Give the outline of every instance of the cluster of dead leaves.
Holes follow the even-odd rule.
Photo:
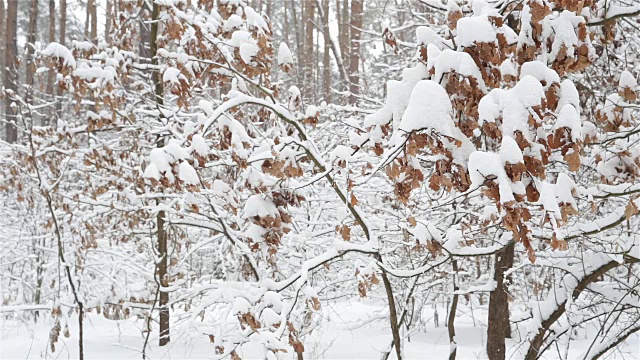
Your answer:
[[[369,290],[375,285],[379,284],[379,279],[376,277],[375,272],[365,273],[360,271],[360,269],[356,269],[355,275],[358,280],[358,289],[360,297],[362,298],[366,297]]]
[[[424,176],[421,170],[415,168],[411,165],[408,157],[399,157],[387,166],[386,171],[387,176],[394,181],[394,193],[401,202],[405,204],[408,202],[411,191],[420,187],[424,180]]]

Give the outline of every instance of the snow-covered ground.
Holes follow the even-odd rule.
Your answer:
[[[321,325],[305,338],[305,359],[379,359],[382,352],[390,343],[391,339],[384,316],[384,307],[369,299],[326,305],[323,311],[325,318]],[[0,344],[0,359],[77,359],[77,318],[72,316],[69,322],[71,337],[65,338],[61,332],[54,354],[48,352],[49,324],[47,318],[36,324],[32,321],[3,320]],[[85,324],[85,353],[87,359],[141,359],[141,352],[145,337],[141,332],[142,321],[132,319],[117,321],[107,320],[102,315],[88,314]],[[433,319],[433,308],[428,308],[423,315],[428,327],[405,336],[404,352],[407,359],[447,359],[449,352],[448,332],[444,326],[445,307],[438,307],[440,327],[435,327]],[[147,353],[150,359],[210,359],[214,353],[213,345],[207,339],[178,325],[173,331],[171,344],[163,349],[157,346],[157,332],[153,333],[149,341],[150,345]],[[457,359],[485,359],[484,346],[486,323],[481,320],[487,317],[485,311],[476,309],[472,312],[469,307],[461,306],[456,321],[456,329],[458,345]],[[640,343],[636,335],[610,355],[608,359],[640,359]],[[243,359],[264,359],[259,344],[248,344],[238,352]],[[569,349],[569,359],[579,359],[589,344],[578,336]],[[566,348],[547,352],[545,359],[559,358],[559,352],[564,356]],[[517,345],[511,341],[510,359],[521,359],[521,355],[514,353]],[[295,353],[282,354],[282,359],[295,359]],[[173,324],[180,321],[172,318]]]

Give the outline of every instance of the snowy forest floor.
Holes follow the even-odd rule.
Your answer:
[[[391,339],[384,306],[372,299],[328,304],[323,310],[325,321],[306,338],[304,359],[379,359],[383,350],[390,344]],[[31,320],[3,320],[0,336],[0,359],[77,359],[77,319],[74,315],[69,318],[70,338],[65,338],[61,332],[55,353],[50,353],[48,343],[50,326],[49,319],[42,319],[36,324]],[[120,321],[108,320],[101,315],[93,313],[87,315],[85,323],[85,359],[141,359],[145,336],[141,331],[143,321],[132,318]],[[435,327],[433,306],[426,309],[421,317],[428,326],[412,332],[409,337],[405,332],[404,354],[406,359],[447,359],[450,347],[445,323],[446,305],[442,304],[438,308],[439,326]],[[150,359],[207,359],[213,356],[214,348],[207,337],[201,336],[181,325],[174,315],[171,343],[165,348],[157,347],[157,330],[150,336],[147,354]],[[457,359],[486,359],[483,347],[486,331],[486,309],[475,307],[473,311],[468,305],[459,306],[455,324],[458,344]],[[567,348],[546,352],[545,359],[565,358],[568,353],[568,359],[582,359],[581,355],[590,345],[579,333],[572,342],[567,354]],[[639,336],[635,334],[606,359],[640,359],[640,345]],[[259,344],[247,344],[238,352],[242,359],[264,359]],[[509,342],[508,359],[519,359],[523,357],[517,353],[517,342]],[[295,353],[282,354],[282,359],[296,359]]]

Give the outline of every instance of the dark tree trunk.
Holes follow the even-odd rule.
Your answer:
[[[449,360],[455,360],[457,352],[457,343],[455,339],[455,319],[456,315],[459,295],[454,293],[459,289],[457,283],[457,274],[458,270],[457,261],[453,260],[452,264],[454,273],[453,287],[454,291],[452,302],[449,313],[448,317],[448,321],[447,325],[450,345],[450,351]]]
[[[506,354],[505,343],[505,339],[510,337],[509,303],[507,290],[505,283],[505,272],[513,266],[514,254],[514,244],[512,243],[505,247],[502,251],[495,255],[495,262],[494,279],[496,282],[496,289],[490,293],[488,318],[487,353],[490,360],[504,360]]]
[[[156,272],[157,280],[162,287],[168,287],[168,242],[166,230],[164,229],[165,221],[165,211],[160,211],[157,216],[157,248],[159,257],[159,261],[156,265]],[[168,306],[169,300],[169,293],[164,291],[159,291],[159,307],[160,311],[159,328],[159,346],[166,346],[170,341],[170,315]],[[152,22],[149,40],[150,44],[149,56],[151,57],[154,65],[158,65],[158,59],[154,56],[157,52],[157,41],[158,31],[159,7],[155,2],[152,9]],[[155,101],[158,106],[163,106],[163,85],[158,72],[153,70],[152,80],[155,87]],[[159,147],[163,146],[164,141],[160,140],[158,144]]]

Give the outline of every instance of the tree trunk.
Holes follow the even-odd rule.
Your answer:
[[[91,19],[91,12],[90,7],[91,9],[93,0],[88,0],[86,8],[84,30],[84,35],[85,39],[89,39],[89,30]]]
[[[30,4],[29,13],[29,19],[27,40],[26,49],[27,56],[26,63],[26,82],[29,87],[33,85],[34,80],[35,68],[35,61],[34,57],[37,28],[38,14],[38,0],[31,0]],[[31,89],[29,89],[29,94],[27,97],[27,102],[30,103]]]
[[[13,1],[9,0],[6,16],[5,47],[5,65],[3,79],[5,89],[15,92],[17,87],[17,17],[18,1]],[[17,140],[17,128],[15,124],[9,121],[15,121],[15,109],[11,107],[12,100],[9,96],[5,101],[5,117],[8,122],[6,124],[6,138],[8,143],[15,143]]]
[[[334,57],[335,62],[339,70],[340,76],[344,83],[348,83],[349,76],[343,62],[342,54],[340,54],[339,46],[330,35],[330,32],[328,32],[329,36],[329,45]],[[325,13],[320,10],[319,14],[323,23],[323,25],[325,21],[325,16],[328,20],[328,12]],[[316,0],[316,4],[319,9],[321,9],[320,0]],[[339,14],[339,2],[337,2],[338,10]]]
[[[156,275],[161,287],[168,287],[168,252],[167,235],[164,228],[165,220],[165,211],[160,211],[157,216],[157,248],[159,257],[159,261],[156,265]],[[170,341],[170,315],[168,306],[169,300],[169,293],[164,291],[159,291],[159,304],[160,314],[159,325],[160,329],[159,334],[159,346],[166,346]],[[158,65],[158,60],[155,56],[157,52],[157,45],[159,10],[158,4],[154,2],[152,10],[152,22],[150,34],[150,55],[153,65]],[[158,106],[163,106],[163,85],[158,72],[154,70],[152,76],[152,80],[155,87],[155,101]],[[159,147],[163,146],[165,140],[160,140],[158,144]]]
[[[2,31],[6,31],[5,16],[5,7],[4,0],[0,0],[0,28]],[[0,77],[1,75],[3,79],[4,77],[4,63],[5,61],[4,56],[0,56]],[[0,54],[5,54],[5,41],[4,37],[0,36]]]
[[[67,4],[66,0],[61,0],[59,1],[60,9],[60,36],[59,40],[60,44],[65,45],[66,43],[66,21],[67,17],[66,14]]]
[[[297,62],[296,81],[299,82],[300,80],[300,75],[302,67],[302,56],[300,46],[301,42],[300,35],[302,27],[298,23],[298,18],[296,12],[295,4],[294,0],[291,0],[290,5],[291,3],[291,10],[292,14],[291,18],[293,19],[293,26],[295,37],[295,53],[299,55],[296,56]]]
[[[450,345],[450,351],[449,360],[455,360],[457,352],[457,343],[455,337],[455,319],[456,315],[459,295],[454,292],[459,290],[457,283],[457,274],[458,270],[457,261],[453,260],[452,264],[454,273],[453,278],[453,285],[454,293],[448,317],[448,321],[447,325]]]
[[[140,56],[146,59],[150,59],[154,55],[149,49],[156,48],[156,44],[148,44],[149,39],[153,40],[153,38],[149,27],[147,23],[145,23],[149,18],[149,10],[146,3],[144,3],[143,8],[140,13],[142,17],[143,21],[139,21],[139,32],[140,36],[139,49]]]
[[[351,0],[351,16],[350,39],[350,48],[351,48],[349,65],[350,79],[350,92],[353,94],[360,94],[359,79],[360,51],[360,46],[361,30],[363,26],[363,0]],[[349,98],[351,103],[355,103],[356,99],[353,95]]]
[[[340,51],[343,62],[345,67],[348,68],[349,66],[350,44],[350,38],[349,15],[349,0],[343,0],[342,8],[337,10],[339,21],[339,37],[338,41],[340,46]],[[341,0],[336,0],[336,4],[339,5]]]
[[[105,23],[105,38],[107,43],[111,45],[110,37],[110,35],[109,37],[111,25],[113,10],[113,5],[111,1],[107,0],[106,8]]]
[[[311,98],[314,94],[312,88],[314,76],[314,27],[313,23],[315,15],[315,4],[311,1],[303,1],[303,24],[305,37],[303,54],[304,58],[303,75],[303,90],[306,98]]]
[[[505,360],[505,339],[510,337],[510,330],[509,307],[508,294],[504,283],[505,277],[505,272],[513,266],[514,254],[514,244],[512,243],[503,248],[505,249],[495,255],[495,260],[494,279],[496,282],[496,289],[490,293],[488,315],[487,353],[490,360]]]
[[[49,0],[49,24],[48,43],[55,42],[56,33],[55,30],[56,17],[55,6],[55,0]],[[56,94],[54,89],[55,77],[55,71],[49,70],[47,74],[46,94],[54,98]],[[49,125],[50,120],[53,116],[49,116],[49,118],[42,118],[42,125],[45,126]],[[50,115],[54,112],[50,111]]]
[[[324,100],[328,103],[330,103],[332,98],[331,89],[331,64],[330,60],[331,42],[329,28],[329,0],[323,0],[322,6],[323,36],[324,43],[323,60],[323,78]]]
[[[89,0],[90,5],[89,8],[91,20],[90,34],[89,35],[90,37],[90,41],[94,43],[95,44],[97,44],[97,7],[96,0]]]

